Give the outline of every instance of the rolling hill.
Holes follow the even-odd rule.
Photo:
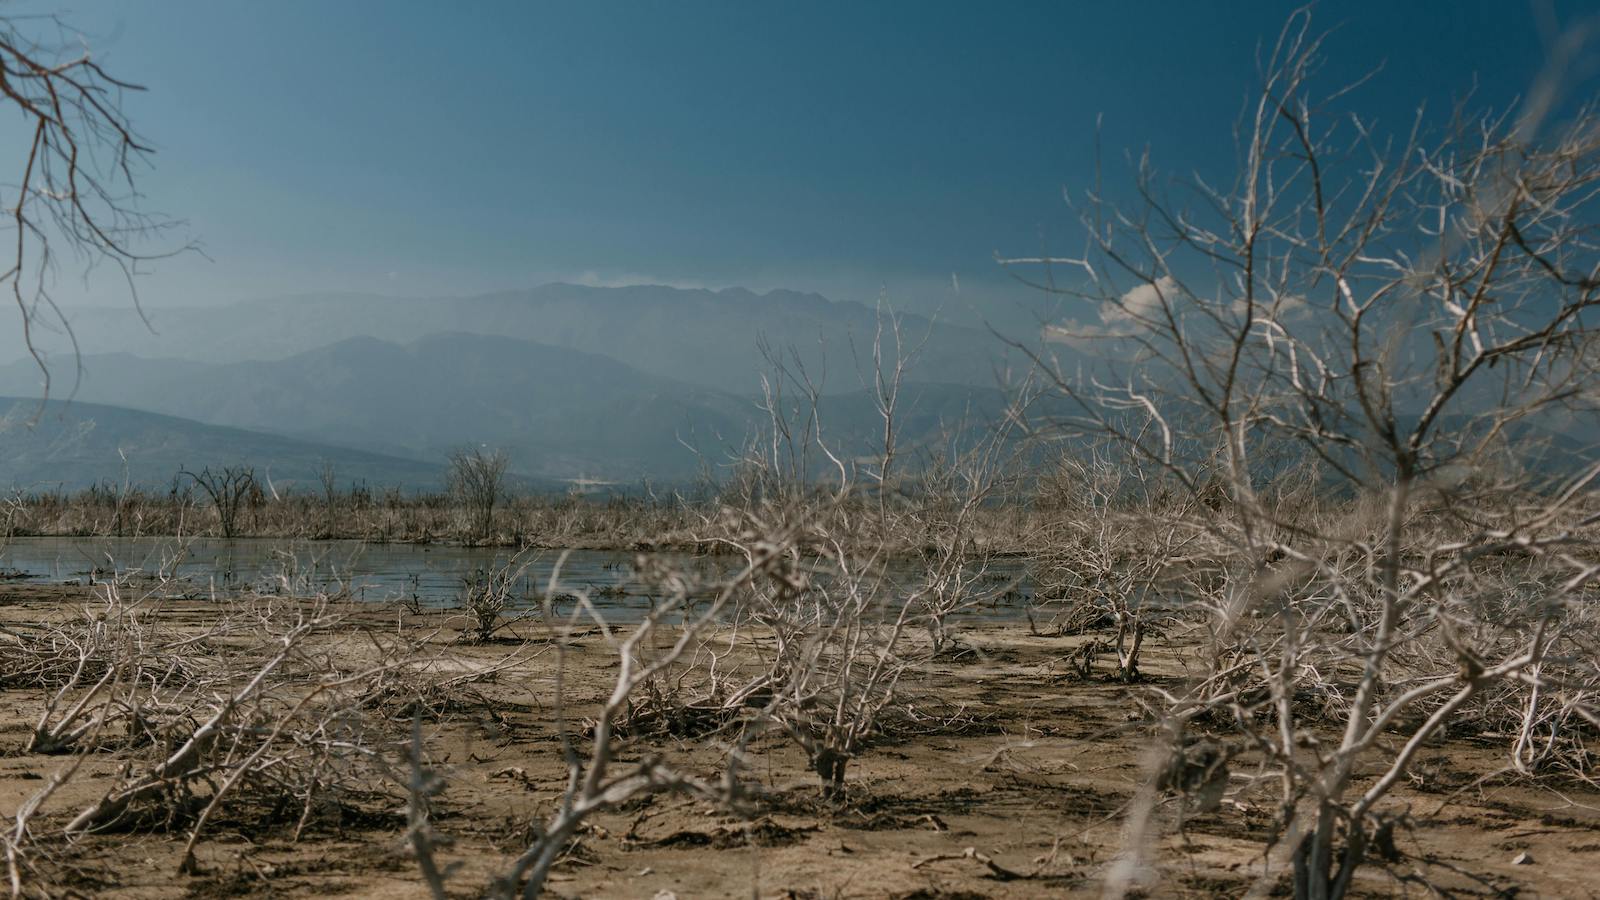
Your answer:
[[[203,423],[159,414],[88,403],[0,397],[0,488],[34,490],[60,487],[71,490],[106,481],[162,487],[181,469],[246,463],[255,466],[258,477],[269,478],[278,488],[315,485],[322,466],[329,462],[346,478],[363,478],[374,484],[402,484],[412,488],[434,488],[443,485],[445,470],[441,465]]]

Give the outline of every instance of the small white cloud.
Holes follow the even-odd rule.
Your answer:
[[[1133,323],[1148,320],[1159,315],[1164,302],[1170,303],[1179,286],[1172,278],[1164,276],[1151,283],[1141,284],[1124,293],[1118,301],[1102,304],[1100,315],[1102,321],[1109,325],[1115,323]]]
[[[1177,305],[1181,288],[1171,277],[1161,277],[1155,281],[1141,284],[1127,291],[1116,300],[1101,303],[1097,311],[1098,322],[1084,322],[1072,319],[1044,327],[1043,334],[1045,340],[1084,348],[1097,341],[1133,336],[1153,322],[1160,322],[1164,317],[1163,304]],[[1272,321],[1287,324],[1289,320],[1304,317],[1311,309],[1303,296],[1287,294],[1258,301],[1253,314],[1257,322]],[[1249,306],[1243,299],[1236,299],[1227,307],[1236,316],[1244,316]]]
[[[1102,325],[1081,323],[1075,320],[1068,320],[1062,323],[1044,326],[1042,338],[1047,342],[1064,344],[1082,350],[1090,349],[1098,342],[1109,338],[1125,336],[1125,333],[1115,333]]]
[[[1046,326],[1042,336],[1048,341],[1068,344],[1081,349],[1106,339],[1131,336],[1144,327],[1144,323],[1160,317],[1163,302],[1171,303],[1179,285],[1172,278],[1163,276],[1152,283],[1145,283],[1132,288],[1115,301],[1108,301],[1101,304],[1098,310],[1099,323],[1086,323],[1071,319],[1055,325]]]
[[[1308,304],[1303,297],[1291,294],[1278,297],[1274,299],[1257,299],[1254,317],[1256,321],[1283,321],[1300,317],[1308,311]],[[1239,298],[1234,301],[1231,307],[1233,313],[1237,316],[1243,317],[1250,306],[1245,299]]]

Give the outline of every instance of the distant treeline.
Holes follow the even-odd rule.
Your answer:
[[[740,511],[751,508],[749,485],[704,485],[665,492],[646,485],[559,493],[495,488],[491,504],[462,490],[411,491],[398,486],[375,487],[360,481],[321,490],[269,488],[242,469],[185,473],[164,490],[105,482],[77,491],[54,489],[14,492],[0,499],[0,539],[42,536],[99,537],[189,536],[315,540],[357,540],[372,543],[456,543],[497,546],[626,549],[695,549],[717,553],[725,537],[740,531]],[[837,532],[856,544],[876,544],[894,552],[915,552],[938,539],[922,523],[930,522],[941,497],[908,491],[896,495],[893,504],[898,513],[887,528],[879,517],[851,516],[848,507],[834,511]],[[1024,545],[1025,505],[996,501],[984,512],[996,550],[1017,551]],[[877,508],[876,501],[862,499],[859,509]]]

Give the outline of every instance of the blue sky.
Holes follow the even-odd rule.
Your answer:
[[[111,71],[150,88],[127,107],[159,152],[143,186],[151,208],[184,218],[209,255],[159,262],[140,283],[149,304],[182,305],[331,290],[418,295],[470,294],[555,280],[795,287],[868,302],[882,290],[899,304],[969,318],[1017,301],[992,254],[1071,249],[1080,243],[1060,192],[1091,183],[1097,117],[1112,177],[1126,171],[1121,154],[1147,146],[1164,169],[1225,173],[1233,157],[1231,126],[1255,77],[1257,44],[1274,36],[1292,6],[1279,3],[684,3],[158,2],[13,3],[10,9],[62,11]],[[1381,64],[1384,70],[1351,103],[1382,124],[1402,126],[1419,100],[1441,109],[1471,89],[1484,104],[1509,105],[1540,74],[1554,33],[1577,19],[1583,5],[1476,1],[1425,3],[1360,1],[1319,6],[1317,25],[1334,29],[1325,76],[1330,87]],[[122,303],[113,279],[81,280],[67,268],[58,292],[71,302]],[[1595,94],[1593,56],[1567,84],[1576,97]],[[2,119],[0,141],[18,141],[18,121]]]

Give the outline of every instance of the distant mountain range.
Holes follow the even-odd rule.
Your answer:
[[[443,486],[445,471],[441,465],[214,425],[150,413],[86,403],[40,402],[36,399],[0,397],[0,489],[41,490],[59,488],[75,490],[100,482],[121,483],[125,478],[132,484],[157,487],[168,484],[181,468],[251,464],[262,481],[270,480],[278,488],[313,489],[324,464],[331,464],[344,482],[362,478],[375,485],[402,484],[418,490]]]
[[[845,461],[870,459],[882,442],[882,423],[871,392],[874,339],[881,336],[885,360],[896,357],[894,329],[874,308],[788,291],[688,290],[657,286],[602,288],[554,284],[523,291],[456,299],[404,299],[344,294],[257,301],[227,307],[149,310],[153,333],[130,307],[73,313],[83,378],[75,385],[72,355],[52,352],[52,402],[33,426],[42,384],[33,360],[0,357],[0,395],[22,399],[0,401],[0,486],[39,483],[79,484],[122,476],[124,454],[133,480],[164,485],[179,467],[246,462],[286,480],[311,479],[327,459],[351,478],[414,487],[438,487],[449,452],[471,444],[504,449],[523,484],[678,482],[720,472],[769,424],[758,400],[775,354],[821,393],[821,424],[829,449]],[[902,315],[899,338],[913,355],[897,414],[900,453],[909,458],[981,434],[1004,415],[1008,393],[998,387],[1008,361],[1028,368],[1006,342],[987,332]],[[1596,439],[1593,421],[1551,414],[1523,426],[1567,443]],[[1048,397],[1032,407],[1043,420],[1072,412]],[[783,398],[792,405],[799,395],[790,382]]]
[[[0,436],[0,481],[78,483],[122,476],[121,449],[136,480],[165,483],[178,467],[246,461],[289,479],[304,477],[326,458],[372,482],[436,485],[449,452],[469,444],[506,449],[514,472],[533,480],[680,481],[723,469],[767,422],[757,400],[775,354],[823,394],[823,426],[830,448],[842,457],[869,456],[881,440],[882,424],[870,392],[877,339],[888,367],[898,353],[894,325],[874,308],[791,291],[689,290],[657,286],[605,288],[552,284],[528,290],[454,299],[407,299],[345,294],[295,297],[208,308],[146,310],[152,330],[131,307],[73,311],[72,324],[81,357],[81,382],[62,336],[39,335],[50,351],[52,381],[50,410],[30,432],[14,422]],[[898,339],[913,356],[899,410],[901,450],[911,455],[965,429],[974,434],[1001,415],[1006,395],[995,387],[1009,347],[988,332],[901,315]],[[0,390],[22,414],[43,389],[37,366],[8,345],[0,351]]]
[[[557,283],[522,291],[450,299],[409,299],[353,294],[332,294],[257,301],[224,307],[147,309],[148,327],[132,307],[78,310],[71,314],[74,335],[83,354],[129,353],[137,356],[215,362],[280,359],[358,336],[405,344],[438,333],[454,332],[512,338],[610,357],[644,373],[737,394],[756,393],[759,374],[768,368],[758,342],[793,350],[827,394],[861,390],[872,366],[872,344],[880,322],[878,310],[856,303],[836,303],[818,295],[779,290],[760,294],[736,288],[713,291],[651,286],[600,288]],[[908,380],[991,387],[1006,356],[1006,346],[989,332],[901,315],[900,331],[907,350],[918,350]],[[57,359],[68,359],[70,347],[58,339],[52,349]],[[884,346],[893,355],[893,334],[886,328]],[[21,348],[6,346],[14,360]]]
[[[678,482],[725,466],[766,421],[753,395],[712,389],[641,371],[605,356],[512,338],[442,333],[401,345],[367,337],[353,338],[283,359],[224,363],[142,358],[127,354],[85,356],[76,400],[141,410],[321,445],[437,463],[463,445],[490,445],[508,451],[514,471],[533,478],[633,482],[645,477]],[[899,408],[901,447],[908,455],[963,428],[986,425],[1003,411],[1002,391],[958,385],[915,383],[905,386]],[[874,451],[883,425],[870,395],[860,390],[822,399],[822,421],[831,449],[846,458]],[[27,361],[0,367],[0,393],[23,396],[36,389],[37,370]],[[266,461],[268,446],[249,459]],[[0,450],[11,439],[0,434]]]

